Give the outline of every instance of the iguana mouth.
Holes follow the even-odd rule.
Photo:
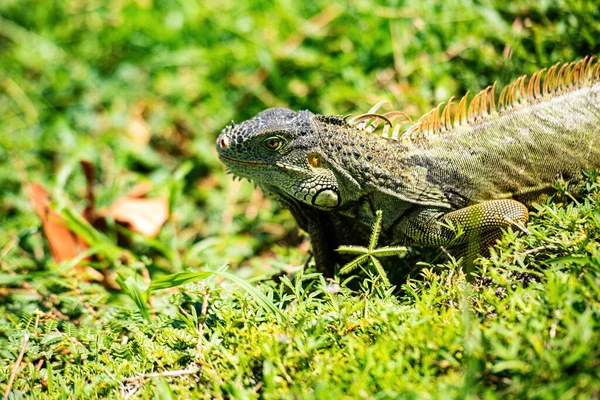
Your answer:
[[[259,165],[271,165],[271,163],[258,161],[246,161],[233,158],[219,154],[219,158],[236,163],[241,164],[254,166]]]
[[[275,166],[285,170],[299,172],[303,173],[306,171],[301,168],[295,167],[290,165],[286,165],[278,162],[273,163],[269,162],[259,161],[247,161],[236,159],[226,156],[219,154],[220,158],[225,160],[230,161],[235,164],[239,164],[253,166],[266,165]]]

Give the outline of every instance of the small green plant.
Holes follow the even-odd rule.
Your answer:
[[[351,272],[366,261],[374,267],[386,287],[392,286],[381,263],[377,257],[402,256],[406,254],[407,248],[403,246],[388,246],[376,248],[381,231],[382,211],[378,210],[376,213],[376,219],[374,223],[368,247],[360,246],[341,246],[336,250],[343,254],[354,254],[358,256],[355,259],[344,265],[340,271],[340,274],[346,274]]]

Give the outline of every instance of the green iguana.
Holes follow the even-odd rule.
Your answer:
[[[383,103],[378,104],[368,113],[349,120],[343,117],[318,115],[306,110],[297,112],[283,108],[268,109],[240,124],[232,124],[223,130],[216,142],[218,154],[230,173],[253,181],[291,210],[300,227],[309,233],[318,270],[329,276],[333,275],[334,265],[339,259],[335,249],[342,244],[359,244],[367,240],[377,210],[383,210],[381,244],[404,244],[426,246],[445,246],[463,255],[488,249],[507,227],[524,230],[528,219],[528,206],[550,190],[558,178],[578,181],[586,169],[600,168],[600,63],[586,57],[578,62],[558,64],[527,77],[523,76],[502,90],[496,105],[495,84],[476,94],[467,107],[467,93],[454,108],[452,99],[442,108],[443,102],[401,133],[399,129],[410,121],[403,112],[376,113]],[[373,133],[375,128],[384,123],[382,135]],[[456,226],[462,226],[463,235],[456,237]]]

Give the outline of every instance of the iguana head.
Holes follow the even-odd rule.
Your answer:
[[[219,156],[230,173],[253,181],[266,191],[290,198],[321,208],[332,208],[341,204],[340,185],[319,143],[318,128],[314,120],[315,115],[309,111],[294,111],[283,108],[272,108],[262,112],[251,119],[239,124],[232,124],[223,130],[217,140],[216,145]]]

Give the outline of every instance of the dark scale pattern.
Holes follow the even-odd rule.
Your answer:
[[[462,125],[442,134],[436,134],[416,140],[391,140],[359,130],[340,117],[315,115],[308,111],[296,112],[280,108],[267,110],[247,121],[226,127],[217,140],[217,149],[222,160],[233,174],[250,179],[289,208],[301,227],[309,233],[318,269],[331,277],[336,262],[343,262],[334,250],[342,244],[366,244],[377,210],[384,211],[380,246],[398,243],[447,247],[457,256],[467,256],[467,261],[493,244],[505,228],[523,229],[528,219],[527,205],[539,198],[539,194],[552,187],[558,176],[578,180],[583,170],[600,167],[600,83],[595,83],[495,113],[471,125]],[[461,226],[465,234],[457,239],[454,231],[439,222]],[[263,144],[267,138],[276,138],[277,150],[267,150]]]
[[[424,169],[428,172],[426,176],[428,182],[440,188],[449,204],[455,209],[466,207],[469,203],[475,190],[473,181],[469,179],[447,160],[426,158],[421,155],[415,155],[410,157],[406,160],[407,164]]]

